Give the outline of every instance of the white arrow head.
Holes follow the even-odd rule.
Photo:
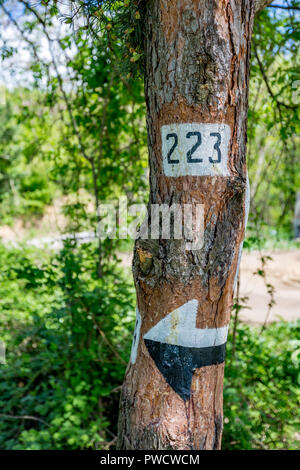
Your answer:
[[[226,343],[228,332],[228,325],[223,327],[210,329],[209,328],[203,329],[196,328],[196,320],[198,305],[198,301],[193,299],[170,313],[144,335],[144,339],[163,343],[191,348],[202,348],[222,345],[222,344]]]

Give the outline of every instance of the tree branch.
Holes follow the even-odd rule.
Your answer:
[[[9,419],[16,419],[27,420],[31,420],[35,421],[40,422],[48,426],[50,425],[47,422],[40,418],[34,416],[28,415],[12,415],[1,413],[0,416],[1,417]]]
[[[42,27],[45,36],[48,42],[48,46],[52,61],[53,66],[57,77],[60,90],[66,106],[73,129],[78,141],[79,147],[83,156],[87,161],[91,163],[94,157],[88,156],[82,141],[81,135],[78,129],[77,125],[72,109],[70,102],[64,88],[63,80],[59,72],[52,46],[53,40],[50,38],[45,21],[41,17],[34,7],[29,3],[25,0],[20,0],[21,3],[34,15],[36,19]]]
[[[255,0],[254,6],[255,12],[255,14],[257,14],[272,3],[273,0]]]
[[[270,8],[276,8],[288,10],[295,10],[300,11],[300,7],[295,6],[291,6],[275,5],[269,5]]]
[[[293,110],[298,108],[298,105],[293,105],[285,103],[277,99],[277,98],[272,89],[270,85],[263,65],[258,53],[255,42],[253,47],[255,56],[257,60],[259,67],[268,92],[272,99],[276,102],[279,111],[280,113],[280,107],[282,106],[288,109],[293,109]]]

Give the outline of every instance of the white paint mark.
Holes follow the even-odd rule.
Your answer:
[[[130,360],[132,364],[135,364],[136,360],[138,347],[139,343],[140,336],[141,322],[141,316],[137,308],[136,310],[136,320],[134,334],[131,352],[131,358]]]
[[[231,134],[230,127],[226,124],[202,124],[196,123],[178,124],[174,124],[162,126],[161,130],[163,163],[164,175],[174,177],[190,175],[193,176],[229,176],[228,163],[228,154],[230,135]]]
[[[250,207],[250,184],[248,174],[247,172],[246,194],[245,195],[245,212],[244,227],[245,232],[248,220]],[[242,256],[243,246],[244,241],[243,240],[239,247],[238,262],[234,282],[233,292],[235,292],[237,284],[240,267],[241,260]]]
[[[196,320],[198,304],[197,300],[193,299],[177,309],[171,312],[144,335],[144,339],[180,346],[197,348],[217,346],[225,343],[227,339],[228,329],[228,325],[223,327],[210,329],[202,329],[196,328]]]
[[[245,230],[248,222],[249,213],[250,209],[250,195],[251,195],[249,177],[247,172],[246,192],[245,199]]]

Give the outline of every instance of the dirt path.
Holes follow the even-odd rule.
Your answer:
[[[273,259],[268,262],[265,270],[267,283],[272,285],[275,289],[274,295],[276,303],[271,310],[268,321],[270,322],[281,318],[290,321],[300,318],[300,250],[290,250],[292,251],[267,253]],[[241,264],[241,280],[240,295],[249,297],[247,304],[250,308],[241,311],[241,318],[250,322],[263,323],[266,317],[268,310],[268,304],[270,300],[263,278],[261,276],[253,274],[260,267],[259,254],[256,252],[248,253],[244,251]]]
[[[292,250],[283,252],[264,252],[263,255],[273,257],[267,263],[265,270],[266,274],[266,282],[274,286],[275,290],[274,296],[276,303],[271,310],[267,323],[281,319],[292,321],[300,317],[300,250]],[[263,324],[268,313],[268,305],[270,298],[263,278],[255,273],[261,265],[260,260],[259,253],[255,252],[244,252],[242,257],[241,266],[241,274],[240,297],[249,297],[246,303],[249,308],[243,309],[240,313],[240,318],[250,323],[258,323]],[[123,265],[127,267],[131,266],[131,254],[124,253],[120,255]]]

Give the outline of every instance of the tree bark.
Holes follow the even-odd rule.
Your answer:
[[[230,319],[234,287],[244,235],[248,203],[246,156],[246,138],[250,45],[256,1],[250,0],[148,0],[146,10],[146,70],[145,77],[150,175],[150,204],[204,205],[204,246],[194,251],[186,250],[186,240],[169,239],[149,240],[137,239],[135,247],[133,267],[139,313],[135,335],[137,353],[128,366],[121,396],[119,423],[119,449],[220,449],[223,424],[223,388],[224,360],[217,360],[213,349],[210,364],[198,367],[192,366],[191,390],[180,392],[161,370],[167,370],[168,352],[161,346],[153,352],[144,336],[164,318],[192,300],[197,304],[196,328],[207,331],[227,327]],[[226,173],[220,176],[196,175],[167,176],[163,165],[162,150],[162,126],[185,123],[228,125],[230,130]],[[175,362],[179,375],[188,371],[188,367],[181,355],[179,346],[175,352],[180,353]],[[175,337],[177,324],[175,320],[173,325]]]

